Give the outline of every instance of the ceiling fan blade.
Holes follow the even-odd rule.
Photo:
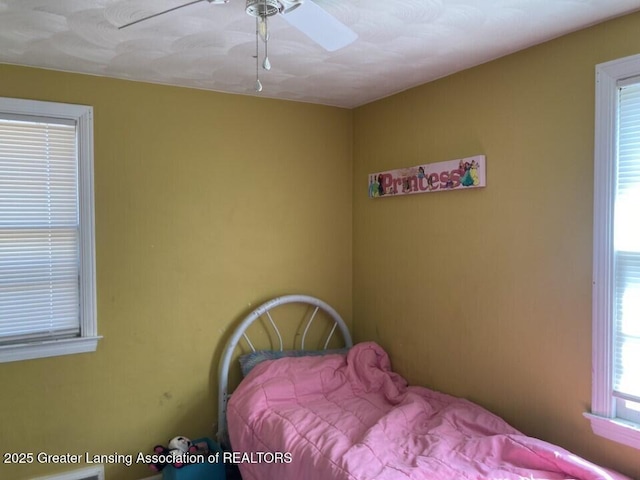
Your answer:
[[[188,6],[205,1],[209,1],[209,3],[227,3],[225,2],[221,2],[210,0],[194,0],[189,2],[166,10],[150,15],[144,17],[118,27],[118,30],[120,30],[142,22],[165,14]]]
[[[345,25],[339,21],[314,2],[310,0],[306,0],[300,6],[282,15],[288,22],[321,46],[328,51],[335,51],[347,46],[357,39],[358,35]]]

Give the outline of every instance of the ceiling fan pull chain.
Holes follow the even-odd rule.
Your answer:
[[[263,20],[264,22],[265,34],[264,41],[265,55],[264,60],[262,65],[264,69],[265,70],[269,71],[271,69],[271,65],[268,56],[268,46],[269,36],[267,20],[267,16],[265,16]]]
[[[257,92],[261,92],[263,87],[259,79],[259,19],[260,18],[256,17],[256,56],[255,54],[256,62],[256,76],[255,89]]]

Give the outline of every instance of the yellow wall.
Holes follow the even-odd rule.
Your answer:
[[[522,431],[556,443],[640,479],[640,456],[637,451],[594,436],[582,414],[589,408],[591,381],[591,279],[593,188],[594,66],[599,63],[640,52],[640,13],[591,28],[356,109],[354,118],[354,324],[357,340],[375,339],[388,349],[395,367],[413,382],[471,398],[501,415]],[[484,153],[487,158],[487,187],[483,189],[372,199],[367,198],[367,173],[453,159]]]
[[[326,299],[353,323],[357,340],[375,339],[389,350],[395,367],[412,381],[476,400],[527,433],[552,441],[640,479],[638,452],[594,436],[582,414],[590,403],[591,330],[590,291],[592,237],[594,64],[640,52],[640,15],[633,14],[359,108],[353,111],[0,65],[0,95],[87,104],[95,106],[96,216],[99,330],[104,337],[96,353],[0,365],[0,450],[47,452],[136,453],[179,433],[191,436],[207,435],[214,419],[216,362],[229,327],[258,302],[281,293],[306,292]],[[475,154],[487,154],[488,187],[484,189],[372,200],[366,198],[367,173],[457,158]],[[0,464],[0,477],[19,480],[65,468],[60,465],[13,468]],[[145,467],[109,466],[107,479],[128,480],[149,475]]]
[[[231,324],[252,310],[250,305],[284,293],[309,293],[329,301],[348,321],[351,317],[352,212],[352,111],[335,108],[231,95],[0,65],[0,96],[15,97],[93,105],[95,118],[95,169],[98,319],[99,333],[104,336],[96,353],[0,364],[0,451],[99,454],[144,452],[178,434],[192,436],[210,435],[216,412],[217,359]],[[12,468],[0,462],[0,478],[18,480],[66,469],[64,465],[36,465]],[[138,479],[153,474],[145,465],[107,467],[108,480]]]

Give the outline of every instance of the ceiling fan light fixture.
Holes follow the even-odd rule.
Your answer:
[[[260,64],[260,39],[264,50],[262,68],[267,71],[271,70],[271,65],[268,55],[268,47],[270,36],[268,28],[268,17],[273,16],[279,13],[292,25],[329,51],[334,51],[351,43],[357,38],[357,34],[326,12],[312,0],[246,0],[245,12],[256,19],[256,53],[254,57],[256,61],[256,77],[255,90],[258,92],[262,91],[262,85],[259,78]],[[150,19],[205,1],[210,4],[226,4],[231,0],[182,0],[186,3],[155,13],[146,16],[117,27],[120,30]],[[303,3],[307,5],[304,9],[297,10]]]
[[[280,4],[278,0],[246,0],[246,13],[252,16],[261,18],[275,15],[275,14],[279,13],[280,8]]]

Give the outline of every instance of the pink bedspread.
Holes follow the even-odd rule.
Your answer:
[[[262,363],[254,368],[232,395],[228,407],[228,420],[231,445],[236,452],[248,452],[239,465],[244,480],[314,480],[369,479],[382,480],[421,479],[438,480],[541,479],[618,480],[627,478],[588,462],[554,445],[523,435],[498,417],[471,402],[419,387],[408,387],[404,379],[391,371],[389,358],[384,350],[376,343],[362,343],[353,347],[346,357],[337,354],[320,357],[286,358]],[[289,453],[290,457],[264,456],[264,452]]]

